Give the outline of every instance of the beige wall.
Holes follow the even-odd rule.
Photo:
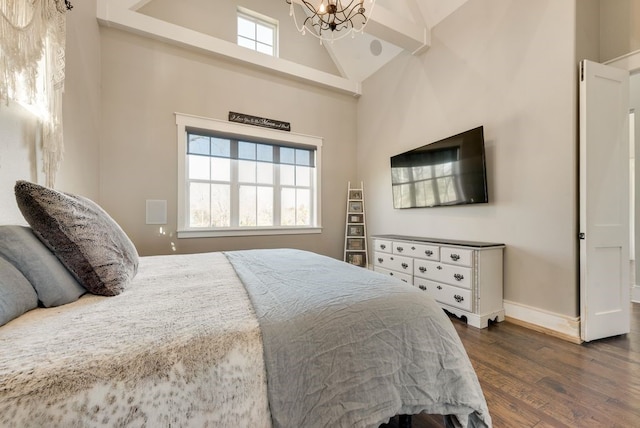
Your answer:
[[[358,169],[366,187],[370,234],[392,233],[433,237],[501,242],[506,244],[504,298],[509,301],[571,317],[578,315],[577,260],[577,182],[575,22],[575,1],[471,0],[432,30],[432,47],[422,56],[401,55],[365,82],[358,112]],[[484,125],[487,157],[489,204],[438,208],[394,210],[392,204],[389,156],[480,125]]]
[[[285,79],[118,30],[101,28],[102,78],[102,135],[100,151],[100,203],[124,227],[142,255],[172,253],[174,246],[177,253],[267,247],[294,247],[311,250],[338,258],[342,258],[347,182],[355,179],[356,115],[357,100],[352,97]],[[322,209],[323,233],[318,235],[276,236],[265,237],[176,239],[177,156],[175,112],[226,120],[230,110],[290,122],[293,132],[323,137],[322,158]],[[168,201],[168,223],[162,236],[158,227],[145,224],[145,199],[163,199]]]
[[[96,0],[81,1],[83,2],[74,2],[72,11],[67,14],[66,72],[63,105],[65,154],[56,182],[56,187],[62,190],[83,195],[97,201],[99,200],[99,187],[98,182],[100,130],[100,44],[99,26],[96,20]]]
[[[17,180],[37,181],[37,158],[36,151],[38,136],[37,120],[35,116],[16,103],[10,102],[7,106],[3,101],[0,105],[0,224],[26,224],[16,204],[14,193],[14,185]]]
[[[640,0],[600,0],[600,59],[602,63],[634,51],[640,50]]]
[[[600,6],[601,0],[580,0],[576,2],[576,61],[578,64],[580,60],[587,59],[596,62],[600,62]]]

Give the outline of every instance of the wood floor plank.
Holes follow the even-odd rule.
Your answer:
[[[640,427],[640,304],[632,304],[632,330],[629,334],[578,345],[507,322],[498,323],[484,329],[476,329],[452,317],[452,323],[458,332],[476,372],[484,393],[495,428],[531,427],[540,428]],[[444,424],[441,416],[431,415],[415,415],[413,419],[413,428],[443,428]],[[387,427],[394,428],[393,419]]]
[[[601,355],[596,358],[587,358],[568,355],[561,355],[548,348],[540,352],[540,357],[555,367],[556,371],[561,372],[567,380],[575,384],[579,384],[583,388],[593,391],[595,395],[606,394],[612,397],[616,394],[627,393],[640,390],[640,375],[628,376],[639,366],[634,363],[620,363],[614,359],[608,359]]]
[[[545,414],[538,409],[538,406],[533,406],[528,403],[516,399],[507,391],[493,386],[485,382],[483,388],[485,395],[489,395],[490,399],[487,403],[491,410],[490,412],[494,427],[504,426],[505,427],[511,426],[526,427],[532,427],[541,422],[541,419],[547,419]]]

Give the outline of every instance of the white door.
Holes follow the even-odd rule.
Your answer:
[[[628,143],[629,79],[628,71],[584,60],[581,64],[580,77],[580,149],[579,168],[580,202],[580,282],[581,338],[587,341],[630,332],[629,229],[629,147]]]

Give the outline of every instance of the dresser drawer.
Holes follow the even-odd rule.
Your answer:
[[[470,267],[472,266],[472,257],[473,251],[468,249],[463,249],[447,247],[441,247],[441,256],[440,260],[444,263]]]
[[[439,279],[439,274],[442,269],[441,263],[430,261],[424,260],[420,260],[416,259],[414,262],[414,270],[413,275],[428,279]]]
[[[374,271],[377,272],[394,277],[395,278],[399,279],[404,282],[410,284],[412,284],[412,279],[413,279],[412,275],[405,273],[395,271],[388,269],[382,268],[378,266],[374,266]]]
[[[470,289],[472,282],[472,272],[470,268],[460,266],[456,266],[424,260],[415,259],[414,264],[414,268],[413,275],[438,282],[442,282]]]
[[[374,255],[375,259],[374,260],[375,265],[388,269],[394,270],[399,272],[403,272],[409,275],[413,275],[413,269],[414,259],[409,257],[401,256],[393,254],[389,254],[380,252],[375,252]]]
[[[424,291],[436,300],[438,300],[438,296],[443,288],[443,284],[438,283],[427,279],[414,276],[413,285]]]
[[[445,304],[465,310],[470,311],[472,310],[472,294],[470,290],[452,286],[445,284],[432,281],[422,278],[414,277],[414,285],[427,293],[437,301]]]
[[[423,244],[403,242],[393,242],[393,251],[394,253],[412,257],[426,259],[436,261],[440,261],[440,248],[437,246]]]
[[[437,300],[445,304],[465,310],[472,311],[472,295],[470,290],[464,289],[457,287],[442,284],[442,288],[439,293],[436,299]]]
[[[393,243],[392,241],[378,239],[374,239],[374,251],[376,251],[388,253],[392,253]]]

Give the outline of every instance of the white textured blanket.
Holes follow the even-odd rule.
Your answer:
[[[123,294],[113,297],[85,296],[78,301],[61,307],[34,310],[0,328],[0,427],[88,427],[92,426],[163,427],[175,426],[267,427],[271,425],[267,397],[262,342],[259,326],[243,285],[222,252],[205,254],[146,257],[140,260],[139,272],[130,287]]]

